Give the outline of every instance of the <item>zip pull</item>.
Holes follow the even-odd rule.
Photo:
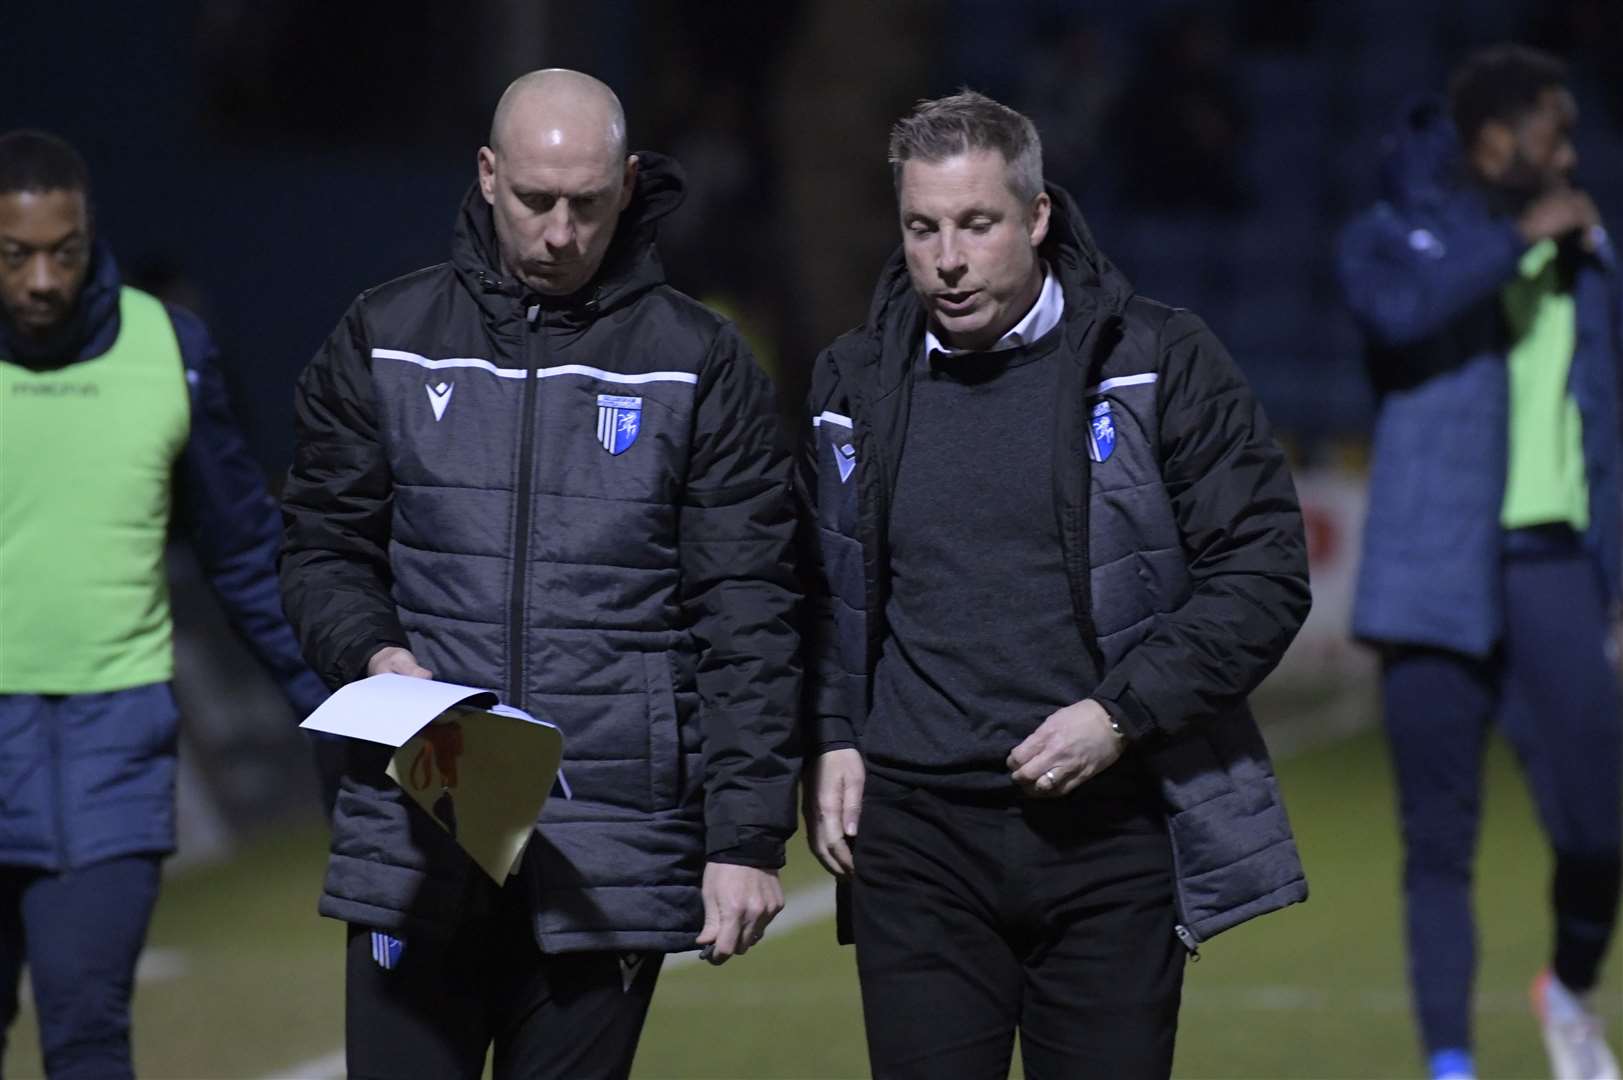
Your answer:
[[[534,304],[529,307],[526,313],[526,320],[533,326],[537,323],[540,313],[540,304]]]
[[[1191,931],[1181,923],[1174,926],[1175,933],[1190,955],[1191,962],[1198,962],[1200,958],[1198,943]]]

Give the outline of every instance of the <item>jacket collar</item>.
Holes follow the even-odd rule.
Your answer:
[[[1037,298],[1024,316],[985,352],[994,352],[1017,348],[1039,340],[1058,324],[1064,313],[1064,294],[1056,276],[1044,266],[1042,282]],[[927,325],[923,345],[923,354],[926,361],[935,355],[957,356],[974,350],[954,349],[944,344]]]

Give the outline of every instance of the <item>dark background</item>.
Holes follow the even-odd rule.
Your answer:
[[[1580,179],[1608,212],[1623,206],[1623,4],[1589,0],[1418,0],[1077,3],[964,0],[592,3],[172,0],[154,3],[7,3],[1,32],[0,128],[29,125],[55,130],[79,146],[92,166],[102,224],[128,276],[199,307],[225,349],[237,406],[256,452],[274,477],[290,455],[290,383],[358,290],[445,257],[455,204],[468,184],[494,101],[511,77],[538,66],[578,66],[617,87],[628,109],[633,145],[676,154],[690,173],[689,201],[667,227],[662,244],[675,285],[733,311],[791,397],[817,348],[861,317],[879,262],[896,241],[884,147],[888,124],[918,98],[974,86],[1034,115],[1045,141],[1049,174],[1077,194],[1102,244],[1146,294],[1199,311],[1228,343],[1297,453],[1310,461],[1361,435],[1369,410],[1354,336],[1337,304],[1328,259],[1336,228],[1373,196],[1378,141],[1406,97],[1442,88],[1449,67],[1474,46],[1512,38],[1549,47],[1571,61],[1582,112]]]

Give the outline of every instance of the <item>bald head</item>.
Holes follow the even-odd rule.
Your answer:
[[[627,146],[624,110],[617,96],[606,84],[584,73],[562,68],[533,71],[514,80],[500,98],[493,117],[489,143],[498,152],[525,139],[555,144],[568,140],[597,145],[616,158],[624,158]]]
[[[596,274],[606,254],[621,215],[634,193],[637,160],[627,155],[625,117],[619,101],[611,89],[591,76],[564,69],[548,69],[521,76],[508,87],[495,109],[489,144],[478,152],[480,190],[490,205],[504,270],[543,295],[566,295],[584,288]]]

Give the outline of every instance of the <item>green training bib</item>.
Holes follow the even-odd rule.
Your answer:
[[[120,332],[112,349],[103,357],[37,373],[0,356],[0,693],[91,693],[165,681],[173,674],[171,619],[164,551],[170,516],[173,468],[190,430],[190,400],[179,345],[164,305],[147,294],[125,287],[120,296]]]

